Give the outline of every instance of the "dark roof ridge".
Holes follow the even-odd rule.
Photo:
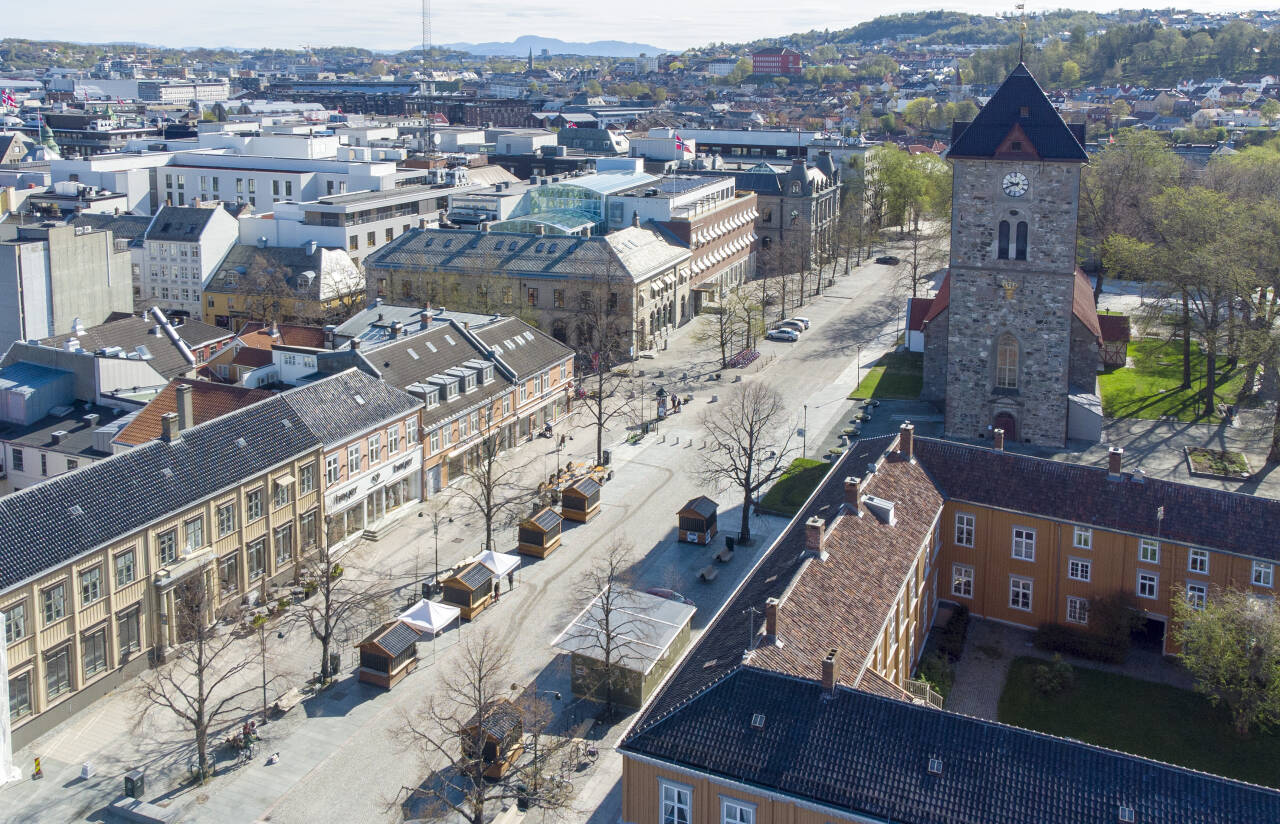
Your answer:
[[[653,719],[637,718],[632,727],[626,730],[620,740],[619,746],[625,745],[630,738],[652,730],[671,717],[677,712],[687,707],[744,669],[750,669],[754,671],[771,672],[750,665],[740,661],[712,680]]]

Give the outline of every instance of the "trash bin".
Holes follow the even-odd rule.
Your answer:
[[[341,661],[342,657],[340,652],[331,652],[329,656],[329,670],[331,675],[335,676],[342,670]]]
[[[431,598],[432,583],[423,581],[421,584],[421,598],[425,600]]]
[[[126,773],[124,777],[124,794],[128,797],[137,799],[141,799],[145,793],[145,774],[143,769],[139,768]]]
[[[725,535],[725,548],[731,551],[734,549],[735,542],[733,536],[729,535]]]
[[[611,451],[605,448],[602,452],[602,465],[607,466],[611,463]]]
[[[520,811],[527,811],[530,805],[529,790],[527,786],[522,783],[516,786],[517,809]]]

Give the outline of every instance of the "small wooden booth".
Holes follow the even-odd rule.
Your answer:
[[[678,513],[678,539],[683,542],[705,545],[710,543],[717,533],[717,514],[718,504],[713,500],[705,496],[698,496],[687,502]]]
[[[601,486],[594,478],[587,476],[578,479],[569,485],[562,493],[561,512],[563,518],[582,523],[586,523],[600,511],[600,496]]]
[[[493,601],[493,571],[477,561],[470,564],[441,582],[444,601],[458,607],[463,618],[471,620]]]
[[[360,664],[358,672],[358,681],[389,689],[416,667],[417,661],[416,643],[420,635],[419,631],[398,619],[383,624],[358,644]]]
[[[548,506],[519,524],[517,551],[521,554],[542,558],[546,557],[560,545],[563,517]]]
[[[519,708],[508,699],[500,698],[491,702],[469,720],[462,728],[461,747],[464,756],[482,761],[486,768],[483,776],[492,780],[500,779],[510,768],[523,752],[523,719]]]

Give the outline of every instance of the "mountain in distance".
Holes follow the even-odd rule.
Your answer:
[[[551,54],[569,54],[610,57],[634,57],[641,54],[652,55],[661,54],[664,50],[654,46],[638,43],[610,40],[586,42],[569,42],[554,38],[548,38],[531,35],[524,35],[510,42],[462,43],[439,44],[439,47],[483,56],[526,57],[531,49],[536,57],[544,48]]]

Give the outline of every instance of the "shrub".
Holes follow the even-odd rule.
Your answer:
[[[970,618],[968,608],[963,605],[958,605],[953,608],[953,614],[943,626],[932,633],[931,637],[938,653],[943,656],[951,662],[958,661],[963,651]]]
[[[1052,659],[1048,662],[1039,664],[1033,669],[1032,680],[1037,690],[1044,695],[1054,695],[1070,689],[1074,686],[1075,678],[1075,672],[1073,667],[1062,659],[1060,654],[1055,653]]]
[[[1125,661],[1129,652],[1132,632],[1141,626],[1143,617],[1128,595],[1117,594],[1092,601],[1089,608],[1089,630],[1056,624],[1045,624],[1038,629],[1033,638],[1036,647],[1049,652],[1059,652],[1105,663],[1121,664]]]
[[[949,659],[937,652],[929,652],[922,657],[917,672],[917,677],[925,681],[945,699],[949,694],[954,684],[955,676],[953,664]]]

